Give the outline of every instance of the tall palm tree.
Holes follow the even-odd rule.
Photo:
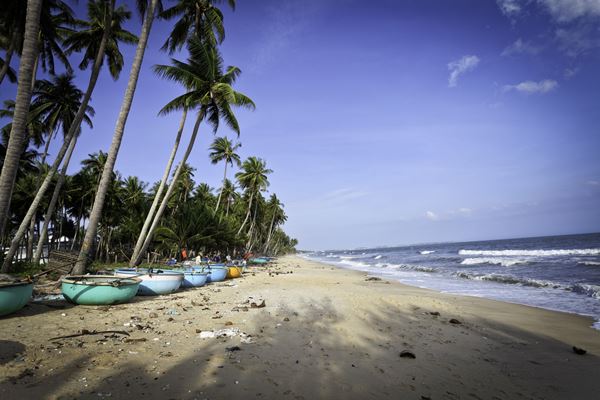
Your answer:
[[[27,12],[22,52],[19,69],[18,84],[14,115],[12,125],[11,133],[0,177],[0,237],[4,235],[4,230],[9,211],[11,198],[21,156],[26,139],[27,116],[30,104],[32,89],[31,84],[35,62],[39,48],[37,44],[42,0],[27,0]]]
[[[99,221],[101,217],[105,199],[110,186],[115,163],[117,158],[124,132],[125,126],[132,104],[144,55],[152,25],[157,11],[162,7],[160,0],[150,0],[149,5],[142,0],[138,4],[141,11],[145,11],[145,14],[137,47],[132,65],[128,82],[122,102],[106,164],[104,168],[102,176],[91,213],[87,229],[74,272],[81,273],[85,270],[93,243],[95,239]]]
[[[133,263],[138,264],[141,256],[147,249],[153,233],[158,224],[184,165],[194,145],[200,124],[205,119],[213,128],[213,132],[217,131],[221,119],[234,131],[239,134],[240,130],[238,122],[231,107],[237,106],[254,109],[255,105],[250,98],[243,94],[234,90],[232,86],[241,72],[237,67],[230,66],[224,71],[222,58],[217,49],[209,44],[203,43],[196,37],[191,38],[189,44],[190,55],[187,64],[172,58],[172,65],[155,65],[155,71],[160,76],[182,84],[189,91],[169,102],[160,112],[164,114],[174,111],[193,107],[198,109],[197,117],[188,146],[174,174],[172,181],[150,228],[141,250],[137,255]]]
[[[197,36],[200,40],[213,46],[223,41],[225,37],[225,33],[223,25],[223,13],[213,4],[222,3],[224,0],[178,0],[177,4],[165,10],[161,13],[161,17],[168,20],[175,18],[179,18],[162,48],[172,54],[182,48],[192,36]],[[235,0],[226,0],[231,9],[235,9]]]
[[[61,128],[65,137],[73,122],[81,104],[83,92],[72,83],[73,75],[65,74],[54,78],[52,82],[43,80],[37,82],[37,96],[33,103],[45,111],[44,119],[46,126],[51,133],[48,139],[50,141],[51,134]],[[33,262],[38,264],[42,254],[43,246],[46,240],[49,224],[55,210],[62,187],[66,178],[67,169],[80,132],[71,138],[59,176],[50,202],[44,217],[44,222],[40,231],[37,246],[33,258]],[[83,120],[89,127],[93,127],[91,118],[94,114],[93,108],[88,105]],[[30,225],[30,238],[32,231]],[[32,217],[32,223],[36,221]]]
[[[270,244],[274,228],[283,223],[288,219],[283,209],[284,206],[277,197],[276,194],[272,194],[269,199],[267,205],[267,209],[271,216],[271,220],[269,229],[266,241],[264,247],[264,253],[267,254]]]
[[[240,166],[241,162],[240,158],[236,151],[241,146],[241,142],[234,145],[227,137],[217,137],[213,142],[210,148],[211,152],[209,155],[212,164],[216,164],[221,161],[225,161],[224,175],[222,184],[214,211],[216,213],[218,210],[223,192],[224,186],[227,179],[227,168],[228,164],[233,167],[234,163],[238,166]]]
[[[273,172],[266,167],[266,163],[262,159],[255,157],[250,157],[242,163],[241,171],[235,175],[240,185],[249,195],[249,199],[248,206],[245,218],[237,233],[239,235],[242,231],[248,220],[251,212],[253,201],[257,194],[265,190],[269,185],[267,175]]]
[[[88,67],[93,48],[96,52],[87,90],[61,147],[48,173],[45,177],[34,200],[31,204],[30,209],[14,237],[2,267],[2,271],[7,271],[12,262],[13,257],[18,248],[18,244],[24,235],[23,224],[28,224],[35,214],[40,201],[50,184],[64,157],[73,138],[79,130],[100,72],[101,65],[106,57],[112,77],[117,77],[122,65],[122,56],[119,51],[118,42],[124,40],[128,42],[136,41],[134,35],[122,29],[121,23],[131,15],[122,6],[114,11],[114,0],[91,0],[88,4],[88,16],[90,20],[78,22],[87,29],[79,31],[65,40],[67,47],[67,53],[83,49],[84,43],[88,43],[80,68]]]

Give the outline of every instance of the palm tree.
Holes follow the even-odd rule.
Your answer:
[[[18,84],[12,128],[0,177],[0,237],[4,235],[4,230],[9,211],[11,198],[21,156],[26,139],[27,116],[30,104],[32,90],[31,85],[34,66],[38,51],[37,38],[39,27],[42,0],[27,0],[27,12],[22,52],[19,69]]]
[[[277,197],[276,194],[272,194],[269,199],[267,205],[267,209],[271,216],[271,220],[269,229],[266,241],[264,247],[264,253],[267,254],[272,237],[273,229],[287,220],[287,217],[283,209],[284,206]]]
[[[229,214],[229,211],[232,203],[240,196],[236,191],[236,187],[234,183],[228,179],[225,179],[222,190],[222,195],[225,200],[226,205],[225,214],[226,218]]]
[[[79,109],[83,92],[72,83],[73,75],[65,74],[54,78],[53,82],[42,80],[37,83],[38,90],[34,104],[44,110],[44,118],[45,124],[50,132],[48,143],[52,134],[62,127],[63,135],[67,136],[69,128],[72,124]],[[50,202],[44,218],[44,222],[38,238],[38,242],[33,259],[34,264],[38,264],[42,254],[43,246],[47,237],[48,227],[55,210],[60,192],[66,178],[67,169],[80,132],[71,138],[59,176]],[[93,108],[88,105],[83,120],[89,127],[93,127],[91,118],[94,114]],[[49,147],[47,142],[45,153]],[[30,225],[30,238],[32,230]],[[36,221],[32,218],[32,224]]]
[[[191,137],[184,155],[175,172],[172,181],[150,228],[141,250],[133,261],[137,266],[141,256],[147,249],[154,231],[158,224],[184,165],[193,147],[199,128],[200,123],[205,119],[213,128],[213,132],[217,131],[221,118],[233,130],[239,134],[240,128],[231,106],[239,106],[254,109],[255,105],[250,98],[231,87],[241,72],[239,68],[230,66],[223,72],[223,60],[216,48],[208,44],[203,43],[196,37],[191,38],[189,44],[190,55],[187,63],[172,59],[172,65],[155,65],[155,72],[160,76],[181,83],[189,91],[174,99],[162,108],[161,113],[165,114],[177,110],[198,107],[198,113]]]
[[[267,175],[273,172],[271,170],[266,168],[266,163],[262,159],[255,157],[250,157],[242,163],[242,170],[235,175],[240,185],[249,195],[249,199],[247,211],[245,218],[237,233],[239,235],[242,231],[248,220],[250,215],[254,198],[260,192],[265,190],[269,185]]]
[[[238,167],[241,163],[239,155],[235,151],[242,145],[239,143],[234,144],[226,137],[219,137],[215,139],[210,148],[211,152],[209,155],[212,164],[216,164],[221,161],[225,161],[223,184],[219,193],[214,212],[216,213],[219,207],[226,179],[227,179],[227,164],[233,166],[234,162]]]
[[[87,44],[86,50],[80,68],[84,68],[89,65],[92,49],[96,52],[87,89],[63,143],[52,166],[41,185],[35,199],[31,204],[30,209],[14,237],[9,250],[3,264],[2,271],[7,271],[12,262],[13,257],[24,234],[23,224],[28,224],[35,214],[40,201],[51,182],[73,138],[79,130],[99,74],[104,58],[106,57],[111,75],[117,78],[122,62],[122,56],[119,51],[118,42],[122,40],[130,42],[136,40],[134,35],[122,29],[121,23],[131,15],[122,7],[114,10],[114,0],[91,0],[88,4],[88,14],[90,21],[79,23],[88,29],[75,33],[64,41],[67,46],[67,53],[81,50],[86,42]]]
[[[225,37],[225,33],[223,25],[223,13],[213,4],[224,2],[221,0],[178,0],[177,4],[161,13],[161,17],[168,20],[178,17],[179,19],[174,26],[172,31],[163,46],[161,50],[168,50],[170,55],[182,48],[192,36],[197,36],[200,40],[213,46],[223,41]],[[235,9],[235,0],[227,0],[227,2],[232,9]]]
[[[76,266],[74,270],[75,273],[83,273],[87,263],[90,251],[96,236],[97,227],[101,217],[105,198],[110,186],[112,174],[123,136],[126,122],[131,108],[146,47],[156,11],[159,11],[160,0],[151,0],[147,7],[141,2],[140,11],[146,11],[142,26],[139,40],[132,65],[128,82],[115,128],[111,145],[109,150],[107,162],[104,168],[102,176],[91,213],[87,231],[82,245]]]

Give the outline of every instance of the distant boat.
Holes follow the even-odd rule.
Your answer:
[[[172,270],[123,268],[115,271],[115,276],[124,277],[136,277],[142,279],[138,291],[137,295],[159,295],[172,293],[179,289],[184,279],[184,273]]]
[[[133,298],[137,293],[142,280],[138,278],[119,278],[114,276],[100,275],[83,275],[81,276],[67,276],[61,280],[61,290],[64,298],[69,302],[82,305],[102,305],[119,304],[127,302]]]
[[[217,282],[225,280],[228,270],[229,269],[222,264],[218,265],[218,264],[207,266],[196,266],[192,269],[199,271],[208,273],[207,279],[207,283]]]

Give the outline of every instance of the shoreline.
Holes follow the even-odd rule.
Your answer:
[[[448,291],[443,291],[431,288],[413,285],[406,283],[394,278],[383,275],[380,275],[374,272],[366,271],[360,269],[347,267],[333,263],[329,263],[325,261],[296,256],[305,260],[321,264],[346,271],[358,272],[367,276],[375,276],[384,280],[402,285],[407,287],[425,290],[444,295],[456,296],[480,299],[503,303],[507,304],[532,308],[539,310],[554,312],[581,317],[590,320],[589,328],[595,330],[600,331],[600,317],[597,318],[593,315],[567,311],[559,309],[548,308],[531,304],[522,303],[488,297],[482,296],[471,295],[464,293],[455,293]]]
[[[241,278],[159,297],[136,297],[133,303],[107,307],[72,306],[60,301],[33,305],[0,320],[0,395],[3,399],[120,398],[136,395],[152,399],[256,398],[260,399],[363,398],[455,399],[462,398],[519,398],[530,399],[595,398],[600,380],[600,332],[588,327],[589,319],[581,316],[481,298],[447,294],[384,280],[367,280],[363,271],[347,270],[289,255],[266,267],[253,267]],[[93,334],[54,340],[48,338],[74,334],[83,331],[114,331],[123,333]],[[573,353],[572,345],[588,350],[584,356]]]

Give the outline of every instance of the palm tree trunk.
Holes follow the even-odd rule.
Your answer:
[[[137,265],[141,262],[141,257],[146,251],[152,238],[153,233],[157,227],[161,217],[165,210],[169,199],[176,185],[177,180],[189,156],[194,145],[199,128],[200,123],[204,115],[203,111],[200,111],[197,118],[188,146],[184,155],[175,172],[172,180],[158,210],[146,237],[143,245],[133,265]]]
[[[264,253],[267,254],[267,253],[269,246],[274,225],[275,218],[276,214],[276,212],[274,211],[268,234],[264,249]]]
[[[158,189],[155,195],[150,209],[147,215],[143,226],[135,246],[130,262],[130,266],[135,266],[135,262],[138,258],[141,249],[145,240],[149,228],[152,222],[157,206],[158,206],[167,181],[179,146],[187,115],[187,109],[184,109],[175,141],[171,153]]]
[[[31,97],[31,81],[33,73],[34,65],[39,48],[37,41],[40,25],[40,17],[42,0],[28,0],[23,48],[19,67],[18,84],[12,127],[0,178],[0,236],[3,235],[9,213],[11,199],[19,163],[27,139],[26,132],[27,118]]]
[[[97,54],[94,63],[88,86],[76,115],[71,125],[63,143],[51,168],[48,172],[37,193],[33,201],[12,242],[2,267],[2,272],[7,272],[12,264],[12,260],[29,222],[35,213],[40,202],[51,182],[67,150],[67,148],[71,140],[78,132],[93,91],[97,81],[104,56],[106,46],[110,32],[107,28],[103,34]],[[113,7],[110,7],[106,16],[106,21],[112,21]]]
[[[67,169],[77,141],[78,136],[74,136],[72,139],[66,154],[62,169],[54,190],[53,195],[44,218],[44,222],[40,232],[37,247],[33,259],[33,264],[39,264],[43,249],[43,244],[46,240],[49,224],[55,209],[61,189],[66,177]]]
[[[88,227],[80,252],[78,260],[74,270],[74,274],[82,274],[86,267],[90,250],[93,244],[104,204],[104,201],[112,179],[112,174],[124,132],[124,129],[134,96],[141,67],[148,39],[152,25],[158,0],[152,0],[149,6],[143,23],[130,74],[128,83],[123,100],[120,112],[117,120],[112,142],[103,171],[102,176],[90,215]]]
[[[236,235],[239,235],[247,222],[250,215],[253,197],[254,197],[254,193],[252,193],[250,199],[247,213],[243,222]]]
[[[227,175],[227,162],[226,160],[225,165],[224,174],[223,183],[220,191],[219,194],[214,212],[215,215],[217,213],[220,203],[220,202],[224,188],[225,183]]]

